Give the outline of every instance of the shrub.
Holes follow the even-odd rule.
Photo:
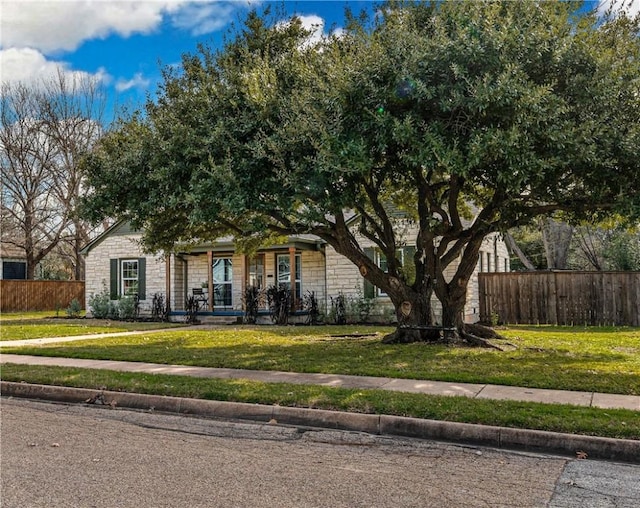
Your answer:
[[[286,325],[288,322],[291,305],[291,293],[287,287],[283,285],[277,286],[270,286],[266,291],[267,300],[269,308],[270,315],[273,322],[279,325]]]
[[[255,324],[257,321],[259,309],[263,301],[263,293],[257,286],[246,286],[243,297],[244,317],[244,323],[249,324]]]
[[[66,313],[69,318],[76,318],[80,317],[81,312],[82,308],[77,298],[74,298],[66,309]]]
[[[189,295],[185,300],[186,323],[193,324],[198,323],[197,316],[199,308],[199,300],[194,297],[193,295]]]
[[[331,296],[331,318],[334,323],[338,325],[346,324],[347,317],[346,310],[346,298],[343,293],[339,293],[335,299]]]
[[[89,305],[93,317],[101,319],[113,318],[113,304],[111,301],[109,292],[105,287],[103,291],[97,294],[92,294],[89,298]]]
[[[154,293],[152,300],[152,319],[156,321],[161,321],[163,322],[168,320],[169,308],[162,293]]]
[[[318,301],[313,291],[307,291],[303,298],[303,308],[307,313],[307,324],[311,325],[315,325],[319,323],[321,313],[319,308]]]
[[[138,300],[137,296],[126,295],[122,297],[118,301],[116,305],[117,309],[117,318],[121,320],[132,320],[138,318],[139,308]]]
[[[347,312],[349,321],[364,323],[369,321],[371,315],[376,305],[376,300],[373,298],[366,298],[363,294],[361,289],[358,285],[356,288],[356,295],[349,299],[348,306],[349,307]]]

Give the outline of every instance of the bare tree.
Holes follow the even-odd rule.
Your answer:
[[[548,269],[552,270],[557,269],[567,269],[567,263],[572,239],[574,231],[574,227],[567,223],[548,217],[539,219],[538,224],[540,230],[542,234],[542,239],[547,262]]]
[[[78,217],[77,206],[82,190],[83,176],[77,162],[90,149],[101,134],[105,100],[99,83],[88,78],[67,75],[60,72],[52,78],[34,84],[16,83],[2,83],[0,102],[0,153],[2,184],[2,242],[24,249],[27,262],[27,278],[34,278],[36,265],[56,248],[71,258],[74,278],[82,279],[85,273],[79,249],[89,238],[89,227]]]

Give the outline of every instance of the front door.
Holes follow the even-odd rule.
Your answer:
[[[213,273],[213,308],[232,308],[232,284],[233,278],[232,261],[232,257],[216,257],[213,261],[212,271]]]
[[[246,286],[256,288],[262,292],[265,288],[265,254],[257,254],[247,259],[247,268],[246,273],[247,275]],[[260,308],[265,308],[265,302],[261,301]]]

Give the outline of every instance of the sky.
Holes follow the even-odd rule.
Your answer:
[[[326,33],[344,24],[344,11],[346,6],[356,13],[364,9],[372,11],[376,4],[372,1],[326,0],[322,1],[210,0],[0,0],[0,81],[36,83],[61,70],[66,74],[94,78],[105,86],[112,113],[119,107],[134,109],[142,104],[149,93],[152,97],[160,80],[162,66],[179,64],[182,53],[196,53],[198,42],[218,47],[233,22],[238,22],[252,7],[260,10],[271,4],[274,8],[283,5],[288,15],[298,14],[306,25]],[[591,5],[604,7],[610,2],[625,2],[627,11],[634,15],[640,11],[640,0],[588,0]]]
[[[179,64],[182,53],[196,53],[198,43],[205,43],[217,48],[233,22],[238,23],[253,7],[260,11],[270,4],[274,8],[283,6],[289,15],[298,14],[307,26],[316,26],[325,33],[343,25],[345,5],[355,12],[373,8],[374,3],[370,1],[324,1],[204,0],[0,0],[0,77],[2,81],[36,83],[62,69],[64,73],[90,77],[100,81],[104,86],[113,112],[113,105],[134,109],[142,104],[148,94],[152,95],[161,79],[161,70],[164,66]]]

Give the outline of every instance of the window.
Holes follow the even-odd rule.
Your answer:
[[[400,263],[401,267],[400,271],[407,283],[412,284],[415,280],[415,265],[413,261],[414,255],[416,251],[414,247],[408,246],[396,250],[396,256]],[[383,271],[387,272],[387,258],[380,250],[372,248],[364,248],[365,252],[369,258],[373,260]],[[364,282],[364,294],[365,298],[383,297],[388,295],[380,289],[374,286],[365,279]]]
[[[291,272],[290,261],[291,259],[289,254],[281,254],[277,256],[277,277],[278,285],[282,285],[291,291]],[[301,287],[301,258],[300,254],[295,254],[295,295],[298,301],[301,297],[302,292]]]
[[[127,258],[123,259],[110,259],[110,299],[115,300],[126,295],[137,295],[140,300],[146,300],[145,290],[146,282],[145,284],[146,258]]]
[[[2,266],[2,276],[0,278],[10,280],[8,279],[19,280],[26,279],[26,262],[14,261],[3,261]]]
[[[377,250],[374,253],[374,260],[377,265],[386,273],[388,269],[387,264],[387,258],[381,251]],[[381,297],[382,296],[386,296],[388,295],[379,288],[377,286],[375,289],[375,296]]]
[[[138,259],[133,260],[121,260],[121,282],[120,286],[121,290],[120,295],[132,296],[138,294],[139,276],[139,270]]]
[[[264,254],[258,254],[248,260],[247,265],[248,266],[247,273],[247,285],[255,287],[259,289],[263,289],[265,277],[264,276],[265,272],[264,263]]]
[[[232,258],[228,257],[223,258],[215,258],[213,262],[213,303],[214,307],[232,307],[232,283],[233,277],[232,262]]]

